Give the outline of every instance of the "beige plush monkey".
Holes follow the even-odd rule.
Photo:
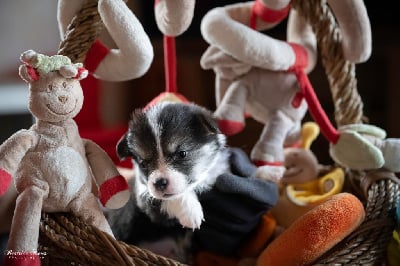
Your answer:
[[[112,161],[102,149],[93,142],[80,137],[76,124],[72,118],[81,110],[83,102],[83,95],[79,80],[87,77],[87,70],[83,68],[81,64],[72,64],[68,57],[58,55],[50,57],[29,50],[21,55],[21,60],[24,64],[20,66],[19,72],[22,79],[28,83],[30,91],[29,108],[36,121],[30,129],[23,129],[10,136],[0,147],[0,179],[14,179],[16,189],[18,194],[4,265],[40,265],[40,259],[37,249],[41,212],[70,212],[82,218],[87,222],[112,235],[112,232],[102,212],[98,200],[107,208],[120,208],[127,202],[129,195],[128,185],[124,178],[120,176]],[[98,186],[98,199],[92,192],[92,185]]]

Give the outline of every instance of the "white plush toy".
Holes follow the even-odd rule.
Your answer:
[[[228,135],[236,134],[244,128],[246,112],[265,125],[261,136],[251,151],[251,159],[259,166],[257,174],[260,177],[276,180],[282,177],[284,169],[282,164],[284,156],[283,151],[285,145],[290,145],[299,135],[301,121],[308,107],[311,114],[320,127],[322,133],[330,143],[330,152],[333,159],[344,166],[359,170],[375,169],[386,165],[391,170],[400,169],[400,164],[392,161],[400,154],[400,147],[397,140],[393,141],[385,140],[382,130],[370,125],[351,125],[337,129],[333,127],[322,108],[308,79],[307,75],[315,65],[317,54],[315,37],[310,26],[290,5],[290,0],[256,0],[213,9],[204,16],[201,26],[201,31],[204,38],[210,45],[200,61],[203,69],[213,69],[216,75],[216,89],[217,107],[215,114],[219,120],[221,130]],[[358,63],[366,61],[371,54],[371,31],[368,16],[363,1],[346,0],[344,1],[327,1],[337,19],[343,39],[342,46],[345,58],[351,62]],[[289,13],[287,41],[278,40],[259,32],[273,27],[285,18]]]
[[[129,198],[128,184],[124,178],[120,175],[112,161],[100,147],[91,141],[81,138],[78,132],[77,125],[73,119],[81,109],[83,102],[83,95],[79,80],[85,78],[89,72],[79,64],[73,64],[68,57],[58,55],[50,57],[29,50],[21,55],[21,60],[24,64],[20,66],[19,72],[22,79],[28,83],[30,91],[29,108],[36,121],[30,129],[23,129],[10,136],[0,147],[0,180],[10,180],[13,176],[18,194],[4,265],[40,265],[40,258],[37,249],[41,212],[70,212],[111,235],[113,235],[100,207],[98,200],[107,208],[118,208],[123,206]],[[98,199],[92,192],[93,185],[98,189]],[[2,192],[6,191],[9,184],[2,184]]]
[[[154,54],[151,42],[142,25],[126,4],[124,0],[98,0],[98,9],[102,22],[118,48],[106,52],[105,56],[98,65],[93,72],[94,76],[102,80],[113,81],[119,81],[128,80],[139,77],[146,73],[152,62]],[[73,18],[78,12],[82,8],[83,0],[58,0],[58,20],[61,39],[64,39],[67,28]],[[99,56],[103,56],[101,51],[91,51],[95,54],[99,52]]]
[[[275,39],[255,30],[266,30],[275,26],[289,14],[291,1],[285,0],[279,1],[268,1],[269,14],[262,16],[264,20],[260,20],[260,7],[267,8],[260,1],[240,3],[213,9],[203,18],[201,26],[202,33],[206,41],[210,43],[210,48],[202,55],[201,66],[206,69],[212,68],[216,74],[216,91],[217,107],[215,114],[218,119],[221,130],[228,135],[236,134],[244,128],[246,112],[265,125],[262,133],[258,141],[252,149],[251,158],[255,164],[259,166],[258,175],[264,178],[276,180],[280,178],[284,171],[283,162],[284,158],[283,149],[285,143],[289,145],[299,138],[302,120],[307,110],[307,106],[299,89],[298,82],[295,74],[289,70],[296,67],[304,68],[308,74],[314,67],[316,62],[316,39],[309,25],[292,9],[288,23],[288,42]]]

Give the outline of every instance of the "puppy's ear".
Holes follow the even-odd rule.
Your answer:
[[[213,115],[212,114],[212,113],[207,110],[201,110],[201,111],[198,115],[198,117],[204,129],[208,132],[212,134],[216,134],[220,133],[220,132],[217,121]]]
[[[118,156],[120,160],[123,160],[132,155],[129,149],[127,137],[127,134],[121,137],[121,138],[118,142],[116,147],[116,151]]]

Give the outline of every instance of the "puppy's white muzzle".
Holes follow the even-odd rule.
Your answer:
[[[155,171],[149,175],[148,183],[147,184],[150,194],[155,198],[164,200],[168,200],[176,197],[186,191],[188,187],[187,178],[186,176],[179,172],[171,169],[168,169],[164,171],[160,170]]]

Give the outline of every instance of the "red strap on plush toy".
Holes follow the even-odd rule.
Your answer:
[[[105,181],[99,188],[99,196],[100,202],[104,205],[102,206],[107,206],[107,202],[115,195],[120,192],[125,191],[129,189],[128,186],[127,182],[124,177],[123,177],[119,175]]]
[[[270,9],[261,2],[261,0],[255,0],[251,10],[250,21],[250,26],[252,29],[256,29],[256,21],[258,17],[262,19],[263,21],[271,23],[278,23],[280,22],[287,17],[288,14],[290,9],[290,4],[284,8],[279,10]]]
[[[177,81],[176,76],[177,78],[176,67],[176,55],[175,38],[171,36],[166,36],[165,34],[163,38],[164,50],[164,58],[165,76],[166,88],[166,92],[170,92],[175,93],[177,92]]]
[[[308,60],[307,55],[307,51],[300,45],[292,43],[289,43],[293,50],[296,56],[295,64],[287,70],[294,72],[298,80],[299,85],[302,93],[308,105],[309,110],[313,118],[320,127],[322,134],[326,137],[328,141],[334,144],[339,140],[339,134],[335,127],[332,125],[329,119],[321,106],[307,75],[304,70],[307,65]]]
[[[172,36],[163,35],[164,60],[165,82],[165,91],[160,94],[148,103],[144,108],[145,110],[157,103],[161,101],[183,102],[185,103],[189,102],[184,96],[178,93],[177,84],[176,50],[175,43],[175,38]],[[155,0],[155,7],[159,2],[159,0]]]

